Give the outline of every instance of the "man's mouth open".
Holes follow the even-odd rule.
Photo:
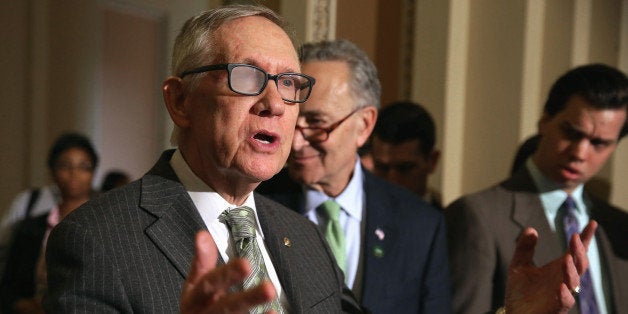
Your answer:
[[[277,137],[273,135],[267,133],[261,132],[257,133],[252,137],[255,139],[255,140],[264,144],[272,144],[276,142],[277,141]]]

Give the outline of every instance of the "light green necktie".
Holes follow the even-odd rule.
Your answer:
[[[244,206],[223,211],[219,218],[222,222],[226,223],[235,242],[235,252],[238,257],[246,259],[250,262],[252,271],[250,275],[243,281],[242,288],[246,290],[256,287],[264,280],[269,280],[268,275],[261,252],[257,244],[256,238],[256,220],[254,210],[248,207]],[[252,309],[249,313],[265,313],[271,310],[281,313],[285,312],[277,297],[271,302],[260,305]]]
[[[346,244],[345,237],[341,224],[340,226],[339,218],[341,206],[332,199],[326,201],[319,206],[327,217],[327,224],[325,230],[325,237],[335,257],[339,267],[345,273],[346,265]]]

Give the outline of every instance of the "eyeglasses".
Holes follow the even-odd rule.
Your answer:
[[[259,67],[247,64],[239,64],[229,63],[204,66],[186,71],[181,74],[179,78],[184,78],[185,76],[209,71],[224,70],[228,70],[228,83],[230,90],[238,94],[250,96],[256,96],[262,93],[266,86],[269,80],[275,81],[279,93],[284,101],[295,103],[302,103],[307,100],[315,83],[315,79],[309,76],[298,73],[281,73],[274,75],[269,74]]]
[[[321,127],[303,127],[296,125],[295,129],[301,132],[302,135],[305,140],[311,143],[320,143],[325,141],[329,138],[329,134],[341,125],[345,121],[351,116],[362,108],[357,108],[340,120],[325,128]]]

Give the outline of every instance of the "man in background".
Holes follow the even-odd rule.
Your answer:
[[[628,213],[605,202],[589,196],[583,189],[584,184],[599,172],[617,146],[620,139],[628,133],[626,114],[628,109],[628,79],[624,73],[606,65],[592,64],[578,67],[566,73],[555,82],[550,91],[538,124],[538,143],[532,157],[509,178],[496,186],[461,198],[445,209],[454,293],[454,313],[482,313],[495,310],[503,304],[506,287],[508,262],[515,249],[515,243],[526,225],[535,228],[540,240],[534,260],[535,265],[542,265],[562,254],[573,232],[578,232],[593,218],[600,224],[588,250],[589,271],[583,275],[576,291],[580,313],[626,313],[628,306]]]
[[[357,151],[368,139],[375,124],[381,91],[377,70],[364,51],[345,39],[306,44],[301,49],[302,70],[306,74],[317,78],[317,84],[309,100],[301,106],[287,168],[272,179],[261,184],[257,191],[304,215],[317,224],[328,240],[340,266],[344,271],[348,284],[361,301],[362,305],[374,313],[446,313],[450,311],[450,299],[443,215],[412,193],[374,176],[362,167]]]
[[[441,196],[439,192],[428,187],[428,178],[436,169],[440,156],[440,151],[435,148],[435,125],[433,119],[424,107],[417,103],[406,101],[392,102],[380,110],[378,119],[371,137],[371,146],[370,153],[373,160],[373,171],[376,175],[409,189],[417,194],[434,207],[442,210]]]

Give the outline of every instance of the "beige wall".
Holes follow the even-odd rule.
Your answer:
[[[516,145],[534,132],[545,94],[558,75],[574,65],[596,61],[618,66],[628,72],[628,0],[559,0],[553,1],[495,0],[403,1],[404,5],[412,5],[415,20],[412,30],[405,29],[407,7],[398,7],[385,0],[285,0],[271,4],[294,23],[300,40],[341,37],[355,41],[372,57],[380,70],[384,84],[384,103],[397,97],[405,98],[401,85],[388,82],[404,82],[405,53],[411,55],[411,99],[420,102],[432,112],[437,123],[438,146],[443,152],[442,163],[430,183],[442,190],[446,202],[499,181],[507,176]],[[0,156],[0,205],[4,208],[18,191],[26,187],[44,184],[48,178],[44,163],[48,147],[62,130],[75,129],[91,136],[98,148],[111,152],[117,147],[124,153],[124,146],[147,147],[146,156],[167,147],[171,124],[161,108],[158,85],[167,72],[171,43],[182,22],[194,13],[223,2],[219,0],[179,1],[159,0],[59,0],[0,1],[0,22],[3,29],[0,62],[5,73],[0,78],[2,86],[0,113],[0,143],[5,150]],[[143,71],[149,76],[143,83],[143,98],[131,98],[147,107],[136,107],[151,123],[131,132],[120,129],[110,132],[116,111],[125,111],[120,107],[112,112],[102,110],[105,102],[123,106],[103,85],[106,80],[117,75],[103,69],[112,53],[121,53],[116,57],[132,65],[138,63],[124,57],[125,47],[117,49],[103,42],[107,31],[104,16],[106,10],[129,15],[128,26],[137,18],[145,26],[157,52],[151,56]],[[628,148],[625,140],[601,175],[612,183],[611,201],[628,209]],[[147,157],[130,169],[134,175],[142,173],[150,162]],[[125,139],[122,149],[114,139],[130,132],[142,136]],[[103,164],[120,164],[122,160],[109,155]],[[412,46],[402,45],[407,36],[412,36]],[[388,21],[396,14],[400,16],[393,24]],[[329,20],[321,19],[321,14],[328,14]],[[111,29],[114,35],[122,30]]]
[[[574,66],[592,62],[603,62],[628,71],[627,61],[620,63],[620,57],[628,54],[628,0],[599,1],[585,0],[528,1],[472,0],[431,1],[427,0],[405,1],[401,7],[387,1],[307,0],[312,7],[322,3],[331,7],[337,3],[336,20],[329,23],[336,25],[335,37],[350,39],[366,51],[378,67],[383,85],[383,105],[394,99],[403,99],[407,97],[400,83],[405,81],[404,66],[412,66],[410,98],[426,106],[437,121],[437,146],[442,149],[442,163],[429,183],[443,191],[445,204],[464,194],[480,190],[501,181],[508,176],[516,148],[525,139],[536,132],[536,127],[547,92],[558,76]],[[628,144],[622,143],[613,157],[599,175],[599,179],[608,181],[611,188],[600,192],[609,195],[611,201],[628,209],[628,196],[622,192],[628,190],[628,169],[624,162]],[[414,13],[414,26],[409,33],[405,17],[409,5]],[[403,59],[404,49],[412,49],[410,65]],[[404,36],[413,36],[412,46],[404,45]],[[398,18],[391,23],[390,18],[396,14]],[[389,28],[399,28],[400,35]]]
[[[443,162],[439,186],[447,203],[461,195],[482,189],[505,178],[508,174],[517,144],[535,132],[545,95],[556,78],[571,67],[588,62],[601,62],[620,67],[623,71],[627,71],[626,63],[620,63],[620,56],[628,54],[626,23],[628,1],[533,1],[463,0],[449,1],[449,13],[443,17],[441,8],[432,5],[431,1],[418,0],[423,15],[437,14],[448,22],[448,29],[441,27],[431,27],[427,30],[418,25],[417,34],[431,32],[439,39],[446,35],[448,40],[445,65],[432,68],[430,73],[444,74],[444,100],[440,110],[430,106],[443,130]],[[625,142],[601,173],[600,178],[611,181],[610,201],[628,209],[625,193],[628,175],[625,161]],[[428,98],[438,102],[439,98],[425,90],[437,90],[420,79],[416,81],[415,100],[422,102]],[[420,63],[431,64],[431,60],[418,58]],[[420,56],[425,47],[419,46],[416,56]],[[434,64],[442,64],[440,59],[434,57]],[[427,38],[417,36],[419,43]],[[422,70],[415,74],[421,77]]]
[[[165,59],[165,46],[163,31],[165,22],[162,14],[150,14],[117,7],[105,7],[103,13],[103,38],[101,76],[102,95],[97,116],[102,161],[99,167],[102,173],[114,169],[122,170],[128,173],[133,179],[141,177],[154,162],[162,149],[159,139],[165,135],[161,121],[166,112],[162,102],[159,86],[166,74],[163,64]]]
[[[0,50],[0,69],[3,69],[4,74],[0,76],[0,99],[0,146],[4,148],[0,158],[0,174],[3,179],[0,182],[0,206],[6,205],[9,197],[16,193],[29,182],[27,173],[30,162],[28,151],[30,144],[30,129],[25,127],[33,109],[25,105],[30,92],[27,86],[26,81],[29,76],[27,63],[30,40],[28,30],[29,25],[28,21],[30,12],[26,1],[0,1],[0,26],[3,30],[0,34],[0,40],[3,44]]]
[[[50,144],[64,131],[73,130],[89,135],[100,154],[103,166],[97,174],[96,184],[100,183],[101,172],[109,166],[118,165],[136,177],[148,170],[157,157],[156,152],[168,146],[168,137],[171,127],[166,116],[163,112],[159,84],[167,72],[171,43],[184,20],[211,5],[211,1],[204,0],[175,2],[167,0],[40,0],[36,1],[0,1],[0,19],[3,32],[0,60],[4,74],[0,78],[2,104],[0,108],[0,143],[6,150],[0,157],[0,213],[6,209],[15,195],[24,188],[46,184],[49,180],[45,162]],[[118,12],[114,18],[126,14],[127,20],[119,19],[126,29],[115,29],[116,25],[106,29],[105,12]],[[114,60],[126,62],[124,71],[113,73],[102,70],[104,66],[109,70]],[[147,36],[137,38],[136,47],[119,37],[141,33]],[[116,89],[113,82],[126,76],[127,85]],[[140,50],[151,50],[142,61]],[[107,35],[117,35],[118,41],[108,41]],[[131,114],[135,115],[135,120],[129,120]]]

